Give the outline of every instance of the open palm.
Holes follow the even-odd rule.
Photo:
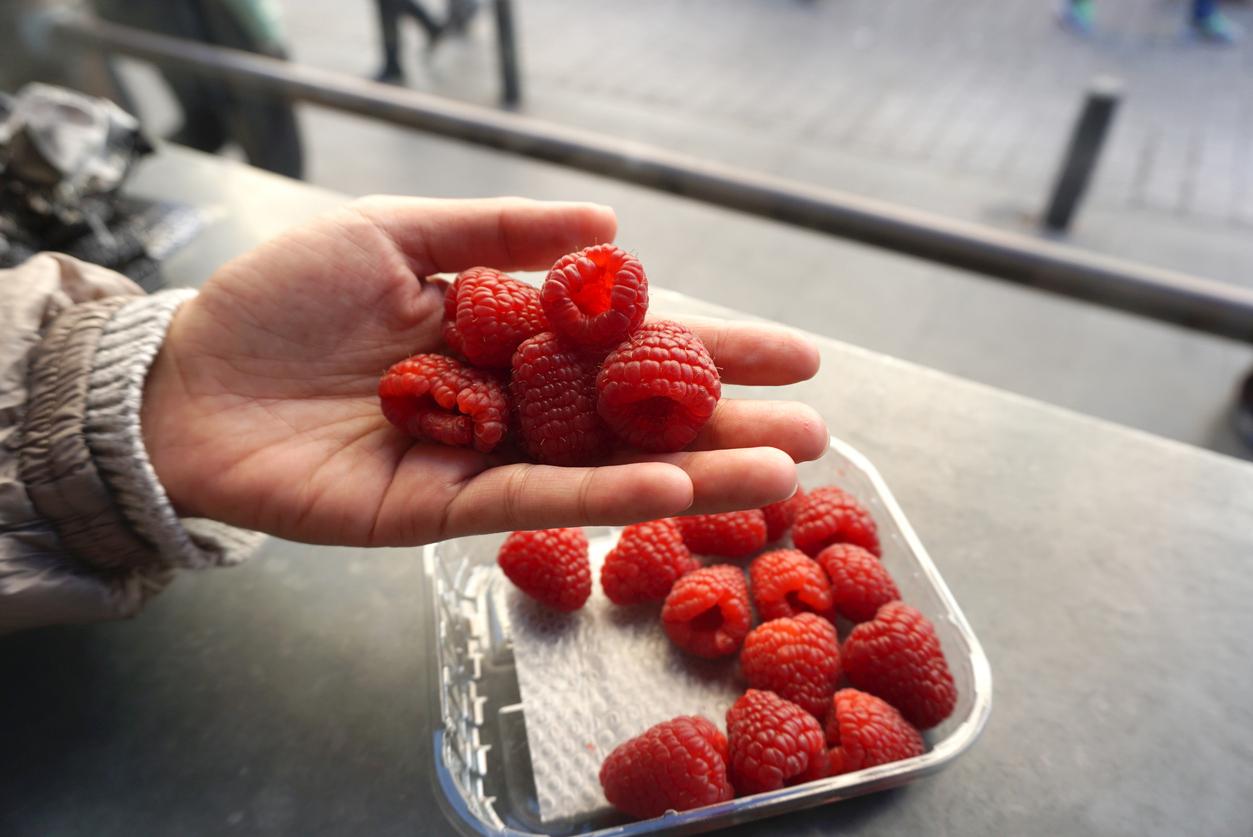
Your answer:
[[[655,517],[761,505],[787,496],[795,483],[794,461],[820,456],[827,438],[821,421],[810,408],[787,402],[725,400],[690,451],[591,469],[506,463],[474,451],[415,442],[397,431],[382,417],[376,395],[377,380],[386,367],[411,353],[437,350],[442,312],[442,289],[424,277],[482,264],[506,270],[541,270],[567,252],[614,238],[614,214],[604,207],[507,199],[467,201],[373,198],[357,202],[274,240],[224,266],[176,316],[147,384],[142,417],[145,441],[155,469],[181,515],[209,517],[307,542],[370,545],[414,544],[486,531],[636,521]],[[808,343],[778,328],[689,322],[709,347],[727,383],[775,385],[808,378],[817,370],[817,353]]]

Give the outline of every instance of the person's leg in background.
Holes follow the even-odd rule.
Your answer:
[[[1194,31],[1203,38],[1212,42],[1227,44],[1234,43],[1239,37],[1238,31],[1219,10],[1217,0],[1193,0],[1191,11],[1190,23]]]
[[[404,73],[399,56],[399,23],[401,11],[401,0],[376,0],[376,6],[384,55],[383,67],[374,75],[375,80],[385,82],[403,82]]]
[[[1081,35],[1088,35],[1092,33],[1094,26],[1094,0],[1065,0],[1059,19],[1060,24],[1065,28]]]

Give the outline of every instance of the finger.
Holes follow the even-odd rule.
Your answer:
[[[650,461],[667,463],[682,468],[689,478],[693,488],[693,503],[683,514],[701,514],[760,507],[790,497],[797,485],[796,466],[789,455],[771,446],[730,450],[685,452],[651,456]]]
[[[712,450],[769,446],[780,449],[797,462],[814,460],[823,455],[829,442],[829,434],[821,416],[809,406],[796,402],[732,399],[721,400],[710,421],[704,426],[691,446],[692,450]]]
[[[370,197],[356,202],[354,206],[387,232],[406,255],[415,273],[420,276],[444,272],[456,272],[479,265],[506,270],[546,270],[561,256],[596,243],[613,241],[618,226],[612,208],[589,203],[543,202],[519,198],[456,200],[392,197]]]
[[[718,367],[723,383],[750,385],[782,385],[807,380],[818,372],[820,358],[816,346],[802,335],[786,327],[761,323],[736,322],[700,317],[678,317],[678,321],[692,329],[706,346]]]
[[[621,525],[680,514],[692,505],[693,482],[681,467],[662,462],[642,462],[593,468],[581,468],[518,464],[488,469],[467,482],[447,509],[442,538],[487,532],[589,525]]]

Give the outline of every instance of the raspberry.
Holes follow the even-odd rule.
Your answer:
[[[785,549],[765,553],[753,560],[749,568],[753,600],[762,622],[809,612],[834,621],[834,613],[830,583],[821,566],[797,550]]]
[[[832,544],[817,555],[817,561],[825,571],[831,583],[831,592],[834,605],[841,615],[853,622],[862,622],[872,619],[880,606],[901,598],[900,592],[883,563],[870,553],[860,547],[850,544]]]
[[[598,411],[614,433],[638,449],[657,452],[676,451],[691,443],[713,413],[721,392],[720,381],[716,367],[704,346],[692,332],[674,322],[647,323],[606,357],[597,379]]]
[[[735,566],[721,565],[698,569],[677,580],[666,598],[661,616],[664,629],[672,641],[683,650],[698,656],[711,659],[736,654],[751,626],[752,618],[747,589],[742,570]]]
[[[825,547],[834,543],[852,543],[867,550],[878,557],[881,553],[874,520],[852,495],[834,486],[812,489],[798,507],[792,529],[793,545],[813,558]]]
[[[780,539],[792,525],[796,512],[805,496],[804,490],[798,487],[792,497],[769,505],[761,509],[766,521],[767,529],[767,542],[772,543]]]
[[[522,442],[532,457],[540,462],[558,465],[586,465],[602,459],[610,450],[611,436],[596,410],[595,364],[567,346],[551,332],[545,332],[525,340],[514,353],[511,386]]]
[[[507,537],[498,554],[497,561],[505,575],[521,590],[544,605],[560,611],[570,612],[583,607],[591,592],[591,573],[588,552],[588,540],[580,528],[557,529],[514,532]]]
[[[662,600],[667,596],[676,580],[701,566],[684,544],[677,526],[669,518],[628,526],[623,529],[617,544],[607,555],[601,570],[601,585],[609,599],[620,606]]]
[[[541,290],[542,307],[554,331],[584,351],[601,356],[626,339],[640,327],[648,307],[648,283],[641,262],[615,246],[605,243],[562,257],[553,265]]]
[[[817,720],[803,709],[773,693],[750,688],[727,712],[730,778],[737,792],[743,795],[773,790],[826,776],[827,768],[823,731]]]
[[[442,323],[442,336],[445,343],[452,352],[464,356],[461,336],[456,325],[456,303],[457,293],[455,284],[448,284],[445,289],[444,298],[444,317]]]
[[[415,438],[490,452],[506,435],[509,406],[505,388],[493,373],[467,367],[452,358],[431,354],[418,354],[410,357],[390,367],[380,380],[378,391],[384,416],[393,424]]]
[[[933,626],[927,618],[915,608],[898,601],[882,606],[873,620],[860,624],[852,630],[843,647],[843,658],[849,681],[853,686],[882,698],[897,708],[909,723],[922,730],[934,727],[950,715],[955,707],[957,694],[954,682]]]
[[[540,303],[538,289],[490,268],[476,267],[460,273],[450,292],[455,294],[456,317],[453,338],[461,341],[459,350],[474,366],[507,368],[518,345],[526,339],[547,329],[548,325]],[[444,339],[451,344],[447,330]],[[449,309],[446,296],[445,313]]]
[[[669,810],[683,811],[730,800],[734,796],[727,774],[728,743],[725,736],[707,719],[697,716],[682,716],[653,726],[640,735],[618,745],[603,762],[598,775],[606,798],[617,809],[641,819],[657,817]]]
[[[740,667],[750,687],[771,691],[796,704],[818,718],[824,718],[829,709],[841,669],[841,658],[836,630],[830,622],[813,614],[807,613],[797,616],[773,620],[760,625],[747,635],[740,653]]]
[[[833,748],[828,755],[830,776],[847,773],[920,755],[924,752],[924,742],[919,732],[907,722],[895,708],[878,697],[853,689],[842,689],[835,694],[826,725],[827,743]]]
[[[716,514],[687,516],[675,518],[683,536],[684,541],[693,553],[735,558],[747,556],[762,548],[766,541],[766,525],[761,510],[749,510]]]

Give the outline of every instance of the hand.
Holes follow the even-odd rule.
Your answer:
[[[158,476],[181,515],[211,518],[305,542],[364,545],[409,545],[488,531],[634,522],[682,513],[700,513],[758,506],[789,496],[796,482],[795,461],[821,456],[828,439],[816,412],[797,403],[725,399],[690,451],[588,469],[505,463],[475,451],[414,442],[385,422],[376,395],[377,379],[389,365],[411,354],[438,349],[443,292],[424,277],[482,264],[506,270],[542,270],[565,253],[614,238],[617,220],[607,207],[507,199],[463,201],[373,198],[357,202],[274,240],[225,265],[176,315],[146,384],[142,416],[145,443]],[[713,355],[727,384],[777,385],[807,379],[818,369],[814,347],[782,328],[691,322]]]

